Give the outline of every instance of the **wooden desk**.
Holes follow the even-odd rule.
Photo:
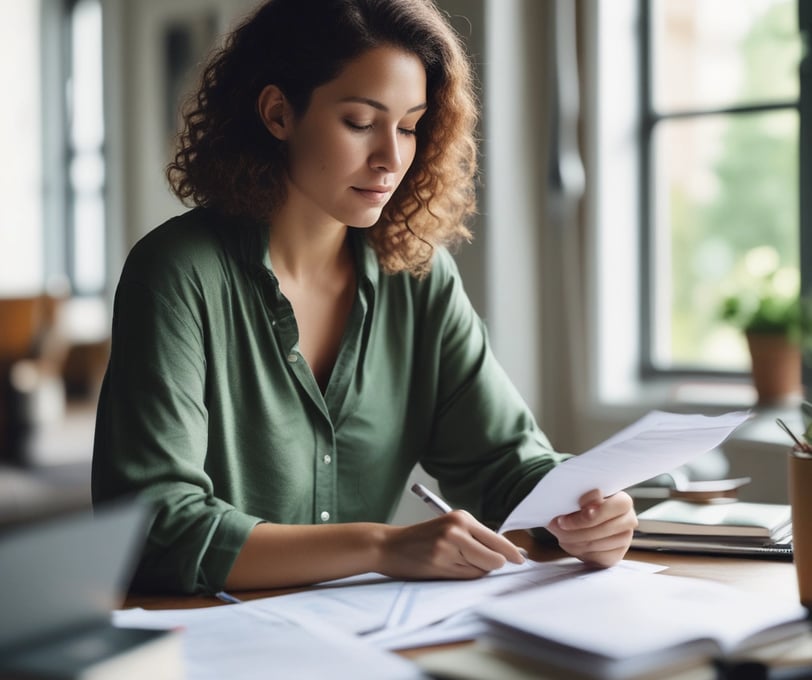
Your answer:
[[[627,559],[653,563],[668,566],[666,574],[708,579],[725,583],[752,592],[765,592],[778,597],[799,599],[794,567],[791,562],[767,559],[718,556],[680,555],[636,550],[628,552]],[[146,609],[165,609],[205,607],[224,604],[213,596],[173,596],[129,595],[123,607],[142,607]],[[526,548],[532,558],[538,561],[545,561],[562,557],[566,554],[556,547],[541,545],[522,531],[509,536],[514,542]],[[235,592],[241,600],[249,600],[296,592],[302,588],[289,588]]]
[[[764,559],[721,556],[680,555],[645,551],[631,551],[626,558],[667,566],[666,574],[714,580],[752,592],[760,592],[797,601],[799,596],[794,568],[791,562]],[[415,661],[426,670],[446,677],[470,680],[559,680],[570,676],[560,671],[546,669],[510,658],[497,657],[475,641],[450,644],[404,650],[398,653]],[[210,596],[152,596],[132,595],[125,601],[125,607],[135,606],[151,609],[193,608],[221,605],[222,601]],[[812,635],[808,635],[800,641],[794,640],[765,649],[761,660],[782,664],[808,663],[812,656]],[[542,545],[533,541],[527,533],[518,532],[509,538],[526,548],[533,559],[543,561],[560,558],[565,554],[556,547]],[[671,680],[715,680],[715,670],[708,664],[666,676]],[[255,591],[243,591],[235,594],[241,599],[248,600],[285,594],[303,589],[274,589]]]

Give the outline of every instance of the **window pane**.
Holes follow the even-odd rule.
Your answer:
[[[798,232],[797,111],[781,111],[667,120],[657,125],[654,138],[654,190],[657,197],[654,238],[652,357],[656,368],[748,369],[748,354],[740,332],[718,316],[725,296],[758,285],[758,269],[781,270],[782,281],[797,281],[798,259]]]
[[[98,293],[103,290],[105,282],[104,139],[102,68],[102,23],[100,0],[79,0],[74,7],[71,18],[72,41],[70,110],[71,114],[70,143],[71,159],[69,177],[73,208],[71,217],[73,242],[71,270],[75,292],[82,294]]]
[[[40,3],[30,0],[25,2],[0,2],[0,39],[6,58],[0,60],[0,90],[3,94],[3,102],[0,108],[0,148],[4,151],[0,168],[0,296],[23,295],[41,291],[44,277],[42,195],[42,141],[40,107]]]
[[[794,0],[653,0],[652,5],[654,108],[663,111],[721,107],[758,101],[794,101],[798,95],[798,65],[801,53],[801,42],[797,24],[797,8]]]

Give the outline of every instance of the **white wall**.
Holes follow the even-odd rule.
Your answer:
[[[210,14],[215,17],[218,32],[222,32],[249,12],[256,0],[103,0],[105,17],[105,53],[108,119],[114,127],[109,132],[111,223],[114,231],[111,258],[111,277],[116,281],[125,254],[138,239],[160,223],[186,209],[170,192],[164,173],[171,149],[165,126],[165,103],[164,31],[171,22],[183,19],[194,20]]]

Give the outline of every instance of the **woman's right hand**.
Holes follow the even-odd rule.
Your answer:
[[[380,565],[376,570],[383,574],[397,579],[436,578],[462,579],[479,577],[503,566],[508,561],[518,564],[524,563],[524,558],[518,547],[506,538],[496,533],[479,522],[468,511],[456,510],[431,520],[408,526],[390,526],[386,528],[380,550]]]

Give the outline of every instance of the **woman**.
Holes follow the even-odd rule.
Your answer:
[[[135,580],[135,588],[189,592],[298,585],[369,571],[405,578],[471,578],[523,558],[514,545],[479,522],[499,523],[544,474],[566,456],[555,453],[493,357],[482,324],[473,311],[447,248],[470,236],[463,222],[473,209],[475,107],[470,70],[456,37],[430,0],[269,0],[235,31],[207,65],[168,174],[176,195],[197,207],[146,235],[129,255],[116,294],[111,358],[99,404],[93,471],[95,502],[138,491],[158,509]],[[581,511],[555,520],[548,528],[569,553],[596,565],[611,565],[625,555],[636,519],[625,492],[603,500],[596,491],[584,498]],[[461,510],[407,528],[386,525],[414,464],[437,478],[445,496]]]

